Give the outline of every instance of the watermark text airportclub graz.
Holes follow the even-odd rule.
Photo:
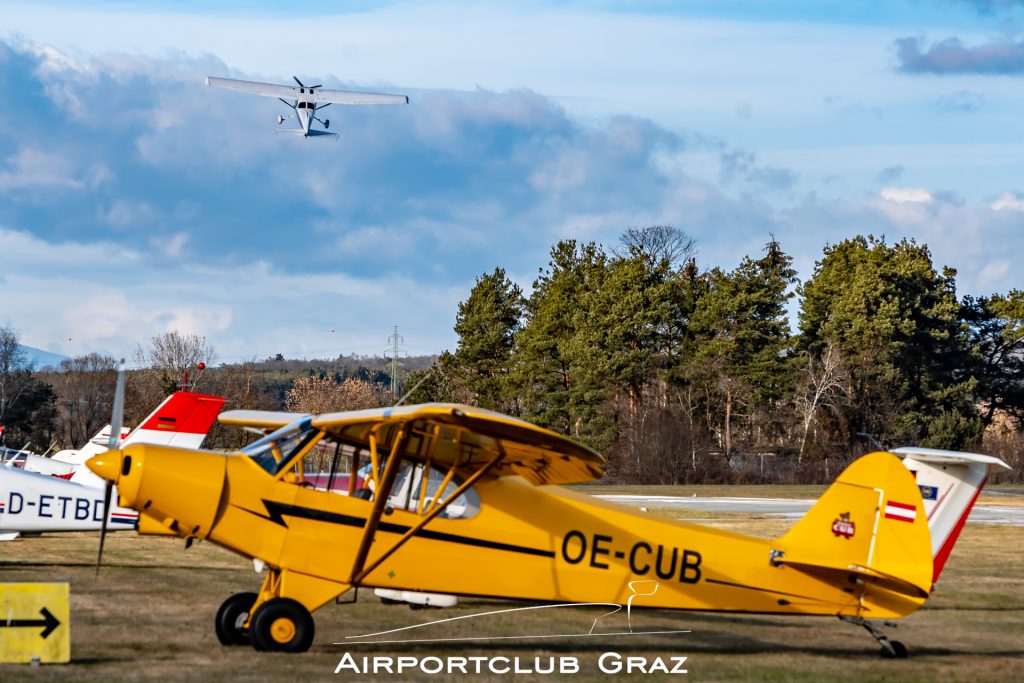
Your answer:
[[[425,656],[355,655],[345,651],[335,669],[335,674],[382,675],[448,675],[456,674],[521,675],[570,675],[580,673],[583,666],[604,674],[687,674],[686,656],[651,656],[625,655],[615,652],[604,652],[592,662],[581,662],[577,656]]]

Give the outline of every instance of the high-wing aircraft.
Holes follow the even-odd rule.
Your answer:
[[[119,489],[120,504],[140,512],[140,529],[207,540],[258,561],[268,569],[260,591],[238,593],[222,603],[214,619],[217,636],[226,645],[251,643],[257,650],[306,651],[315,637],[312,612],[355,587],[558,602],[613,603],[644,607],[838,617],[867,629],[881,643],[883,656],[906,657],[906,647],[887,638],[874,621],[910,615],[926,601],[989,470],[1006,464],[986,456],[914,449],[901,453],[874,452],[855,460],[798,523],[780,539],[761,539],[641,512],[556,486],[601,478],[604,462],[599,454],[560,435],[511,417],[458,404],[428,404],[311,416],[257,411],[229,411],[219,416],[222,423],[270,432],[235,454],[191,450],[185,469],[181,449],[139,444],[97,455],[86,464]],[[329,461],[329,476],[359,472],[369,462],[368,483],[349,475],[347,495],[314,488],[305,473],[319,470]],[[640,580],[656,582],[655,590],[638,596],[630,586]],[[929,518],[944,521],[934,536]]]
[[[104,482],[86,467],[78,467],[72,462],[54,463],[72,468],[68,471],[51,472],[35,462],[48,463],[50,459],[33,455],[24,468],[0,467],[0,540],[11,540],[23,533],[30,533],[101,530],[105,517],[110,530],[135,529],[138,518],[137,511],[118,507],[103,513]],[[120,443],[123,448],[136,443],[171,445],[183,448],[196,448],[200,447],[224,402],[224,398],[188,392],[178,392],[168,397]],[[92,448],[84,448],[88,458],[105,449],[89,452]],[[104,428],[109,440],[110,425]]]
[[[330,125],[329,119],[320,119],[316,113],[333,104],[356,105],[375,105],[408,104],[408,96],[365,92],[345,91],[325,89],[320,85],[306,86],[294,76],[297,86],[291,86],[208,76],[205,81],[208,87],[218,87],[278,99],[294,111],[287,117],[278,114],[277,122],[280,126],[287,119],[296,118],[300,128],[278,128],[276,132],[302,135],[306,137],[332,136],[337,138],[339,134],[326,131]],[[325,130],[316,129],[311,127],[313,121],[321,122]]]

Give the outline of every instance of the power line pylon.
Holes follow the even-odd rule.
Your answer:
[[[390,355],[390,370],[392,402],[397,402],[401,394],[401,387],[402,383],[399,374],[401,372],[402,364],[398,359],[400,354],[406,354],[405,349],[400,345],[404,343],[404,338],[399,334],[397,325],[395,325],[393,333],[388,338]]]

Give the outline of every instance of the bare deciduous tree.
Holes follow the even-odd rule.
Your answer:
[[[10,327],[1,327],[0,332],[0,425],[2,425],[4,416],[8,410],[19,398],[23,392],[26,385],[22,378],[23,372],[28,366],[26,353],[19,344],[19,337],[16,331]]]
[[[696,243],[694,239],[678,228],[665,225],[657,225],[645,227],[630,227],[620,236],[620,241],[627,255],[632,256],[646,255],[656,261],[663,259],[667,261],[673,268],[684,263],[694,256]]]
[[[166,393],[171,393],[187,380],[189,387],[194,388],[199,382],[206,367],[213,365],[217,358],[215,350],[206,337],[192,334],[184,335],[174,330],[153,337],[148,350],[139,345],[134,354],[134,360],[141,366],[150,370],[150,374],[158,378]]]
[[[349,377],[340,383],[329,377],[309,376],[296,381],[285,397],[287,410],[314,414],[363,409],[388,405],[387,390],[381,385]]]
[[[809,354],[805,375],[805,382],[801,391],[796,397],[795,401],[801,416],[803,432],[798,457],[798,465],[802,462],[810,429],[819,411],[824,408],[834,411],[840,407],[842,399],[846,397],[848,392],[845,380],[845,372],[840,351],[835,344],[830,343],[819,359]]]
[[[60,362],[60,372],[50,374],[49,378],[58,397],[58,416],[61,442],[68,447],[80,447],[110,420],[116,381],[116,361],[111,357],[92,353]]]

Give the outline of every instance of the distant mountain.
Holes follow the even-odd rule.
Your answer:
[[[58,367],[62,360],[69,360],[68,356],[54,353],[24,345],[19,345],[21,349],[26,355],[27,360],[34,370],[38,370],[49,366]]]

